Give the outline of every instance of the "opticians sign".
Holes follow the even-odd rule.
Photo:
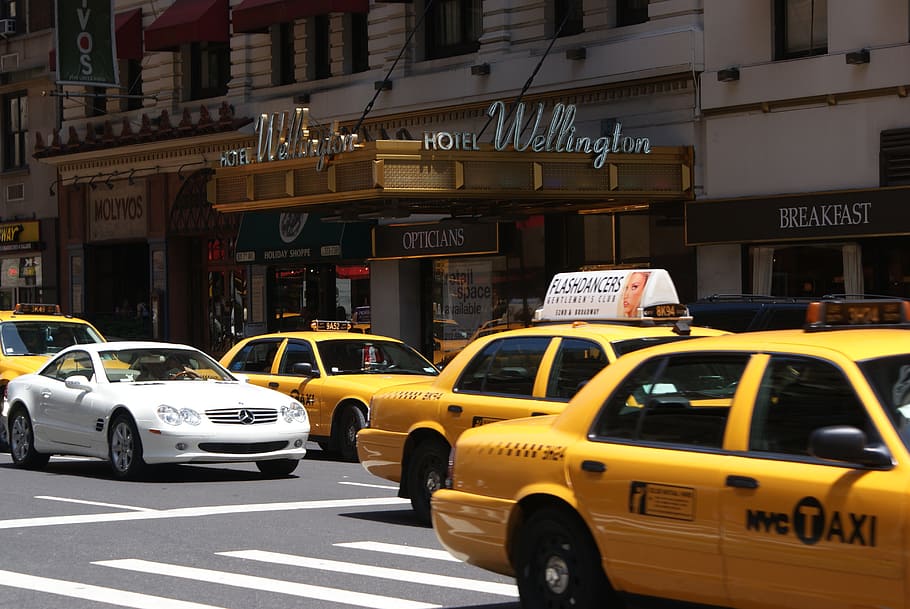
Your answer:
[[[598,169],[602,168],[609,153],[648,154],[652,151],[649,138],[623,135],[621,122],[616,123],[611,134],[594,138],[577,134],[575,125],[576,105],[557,103],[547,121],[544,103],[538,103],[536,112],[526,120],[527,107],[524,102],[518,102],[510,112],[503,101],[494,101],[487,110],[487,115],[497,120],[492,142],[495,151],[512,149],[518,152],[547,153],[581,153],[593,155],[593,166]],[[255,150],[241,149],[223,152],[220,163],[222,167],[232,167],[291,159],[312,157],[317,159],[316,170],[322,170],[330,157],[355,151],[358,141],[357,134],[344,134],[333,131],[330,135],[317,138],[311,137],[307,108],[296,108],[292,111],[260,115],[256,122],[257,143]],[[447,150],[480,151],[479,134],[468,131],[434,131],[423,133],[423,150]],[[522,125],[532,125],[529,130]]]

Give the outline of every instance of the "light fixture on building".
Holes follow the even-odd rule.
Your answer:
[[[479,75],[490,75],[490,65],[487,63],[480,63],[482,64],[471,65],[471,74],[476,76]]]
[[[49,188],[49,196],[55,196],[56,194],[55,188],[56,184],[58,184],[59,180],[54,180],[56,181],[52,182]]]
[[[870,51],[867,47],[859,50],[848,52],[845,56],[846,64],[855,65],[866,64],[870,62]]]
[[[582,47],[577,47],[573,48],[570,48],[565,51],[565,55],[566,59],[573,60],[584,60],[586,57],[586,48]]]
[[[740,77],[740,72],[738,67],[731,67],[722,69],[717,72],[717,80],[720,82],[731,82],[738,81]]]
[[[391,80],[386,79],[381,81],[374,81],[374,89],[378,91],[387,91],[392,89],[392,84],[393,84]]]
[[[902,85],[897,87],[897,92],[898,96],[902,98],[907,97],[908,93],[907,87]]]
[[[830,94],[826,96],[826,101],[827,105],[832,106],[837,105],[837,99],[834,95]]]

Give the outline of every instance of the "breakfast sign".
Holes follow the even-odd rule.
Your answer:
[[[496,120],[496,128],[492,140],[493,149],[500,152],[509,149],[519,152],[542,153],[582,153],[592,155],[594,168],[601,169],[610,153],[648,154],[652,151],[649,138],[623,135],[621,122],[616,123],[611,134],[594,138],[577,134],[575,125],[576,105],[557,103],[547,118],[544,103],[538,103],[535,111],[530,111],[524,102],[518,102],[510,112],[503,101],[493,101],[487,110],[487,115]],[[339,133],[335,128],[331,134],[315,138],[310,133],[308,108],[298,107],[291,111],[262,114],[257,118],[255,130],[257,137],[255,149],[234,149],[221,154],[220,167],[230,167],[300,158],[317,158],[316,171],[326,168],[329,158],[356,150],[358,139],[356,134]],[[423,134],[423,149],[428,150],[451,150],[474,151],[480,150],[477,132],[431,131]]]

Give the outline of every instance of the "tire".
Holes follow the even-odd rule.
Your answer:
[[[268,476],[287,476],[294,472],[299,463],[299,459],[272,459],[274,460],[256,461],[256,465],[260,472]]]
[[[49,455],[38,452],[34,446],[34,433],[32,423],[27,411],[20,406],[12,414],[9,425],[9,439],[10,453],[15,466],[31,469],[42,469],[49,462]]]
[[[141,440],[135,424],[131,417],[125,414],[115,416],[111,424],[109,440],[109,461],[114,474],[118,479],[127,480],[135,480],[140,478],[145,468]]]
[[[339,419],[340,425],[337,433],[338,443],[338,453],[343,460],[351,462],[357,462],[358,458],[356,444],[356,437],[358,432],[365,427],[366,423],[363,412],[357,406],[350,406],[345,408]]]
[[[421,443],[415,449],[409,461],[408,472],[408,492],[415,515],[420,522],[426,525],[431,524],[431,497],[433,493],[444,485],[448,466],[449,448],[442,443],[434,440]]]
[[[601,557],[591,536],[576,515],[565,510],[543,509],[533,514],[521,528],[515,557],[518,588],[523,609],[558,609],[619,606],[617,599],[602,568]]]

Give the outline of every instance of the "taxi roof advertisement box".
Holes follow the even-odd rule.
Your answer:
[[[642,317],[642,308],[660,304],[675,304],[679,302],[675,285],[665,269],[625,269],[561,273],[554,276],[548,288],[541,314],[543,320],[568,319],[620,319]]]

